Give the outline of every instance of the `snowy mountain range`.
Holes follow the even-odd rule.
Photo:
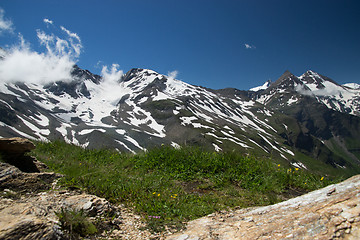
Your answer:
[[[350,174],[360,171],[360,90],[359,85],[353,84],[340,85],[328,78],[311,71],[297,77],[287,71],[275,82],[266,82],[263,86],[246,91],[242,91],[232,88],[217,90],[194,86],[148,69],[131,69],[119,79],[112,80],[106,79],[75,66],[71,73],[71,79],[45,84],[39,84],[19,82],[0,82],[0,136],[5,137],[20,136],[32,139],[50,140],[59,139],[85,147],[94,148],[108,147],[127,152],[136,152],[164,144],[175,146],[193,145],[216,151],[236,151],[260,156],[271,157],[277,161],[316,171],[324,171],[329,174],[338,173]]]
[[[323,104],[330,109],[341,112],[351,114],[356,116],[360,116],[360,88],[359,84],[351,83],[340,85],[331,79],[310,70],[299,77],[295,76],[287,71],[274,83],[270,85],[268,81],[261,87],[250,89],[253,91],[257,91],[266,90],[259,97],[257,101],[266,105],[272,98],[278,94],[292,93],[296,92],[301,95],[313,96],[318,102]],[[289,100],[288,105],[296,102],[295,96]]]

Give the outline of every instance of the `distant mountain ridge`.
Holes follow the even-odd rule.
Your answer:
[[[271,99],[271,95],[275,92],[271,90],[274,89],[279,92],[283,91],[286,92],[296,92],[302,95],[306,95],[313,96],[318,102],[322,103],[330,109],[341,112],[348,113],[353,115],[360,116],[360,97],[359,84],[351,83],[340,85],[333,80],[310,70],[298,77],[287,71],[275,82],[263,88],[254,88],[257,92],[262,90],[261,95],[262,99],[258,99],[258,101],[264,103]]]
[[[287,71],[276,81],[272,83],[268,82],[261,87],[246,91],[231,88],[218,90],[214,90],[198,86],[194,86],[148,69],[133,68],[116,81],[110,81],[74,65],[71,80],[43,85],[26,83],[0,83],[0,136],[5,137],[20,136],[29,138],[46,140],[63,139],[67,142],[91,148],[111,147],[123,151],[136,152],[164,144],[168,144],[177,147],[184,145],[193,145],[216,151],[237,151],[270,157],[285,164],[333,174],[340,172],[349,175],[360,171],[360,112],[359,97],[360,91],[355,84],[341,86],[334,81],[310,70],[298,78]]]

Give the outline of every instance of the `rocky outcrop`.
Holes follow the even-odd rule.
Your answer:
[[[13,138],[1,138],[0,141],[0,151],[3,152],[7,152],[5,153],[17,156],[15,155],[23,155],[23,154],[32,150],[35,149],[35,145],[30,141],[28,139],[18,138],[20,137],[15,137]]]
[[[95,217],[102,216],[113,216],[117,217],[115,210],[106,200],[92,195],[82,194],[66,191],[62,191],[41,192],[31,196],[23,196],[19,199],[4,198],[0,199],[0,239],[66,239],[66,236],[60,227],[60,222],[56,213],[60,213],[64,209],[76,212],[83,211],[89,216]]]
[[[132,210],[121,205],[112,205],[106,199],[77,191],[54,189],[46,191],[29,194],[20,194],[14,190],[6,189],[0,195],[0,240],[15,239],[69,239],[69,232],[62,228],[62,223],[58,215],[62,211],[72,211],[76,213],[83,212],[89,221],[95,223],[97,231],[95,235],[87,236],[91,239],[135,239],[139,240],[146,239],[151,239],[157,236],[146,230],[139,230],[146,227],[140,216],[136,214]],[[71,239],[78,239],[73,234]]]
[[[237,239],[328,239],[359,239],[360,233],[360,174],[338,184],[332,185],[316,191],[274,205],[268,206],[234,210],[215,213],[199,219],[189,222],[185,231],[169,236],[165,239],[172,240],[199,240],[222,239],[226,240]]]
[[[0,153],[3,160],[18,168],[22,171],[27,172],[39,172],[39,168],[36,164],[37,160],[31,157],[32,156],[27,156],[26,153],[31,151],[31,150],[35,149],[35,145],[27,139],[17,137],[12,138],[0,138]]]
[[[0,191],[3,191],[7,189],[11,189],[11,191],[15,192],[20,195],[23,194],[29,194],[51,189],[51,183],[62,175],[51,172],[31,173],[27,173],[23,172],[14,166],[7,163],[0,162]]]
[[[85,193],[79,190],[58,189],[57,181],[62,175],[51,172],[25,172],[21,170],[16,166],[9,164],[16,162],[20,168],[23,168],[24,161],[20,161],[24,154],[35,147],[32,143],[24,139],[16,138],[18,139],[0,140],[0,150],[2,153],[2,157],[6,162],[0,162],[0,240],[15,239],[77,239],[77,235],[72,233],[64,227],[64,221],[61,220],[60,213],[69,212],[82,215],[86,217],[86,221],[95,222],[96,228],[95,235],[90,236],[91,239],[120,239],[124,238],[129,239],[148,239],[154,236],[150,232],[138,229],[145,226],[140,216],[134,214],[132,210],[121,206],[115,206],[109,203],[106,199]],[[36,166],[42,166],[38,169],[44,169],[44,165],[31,158],[27,158]]]

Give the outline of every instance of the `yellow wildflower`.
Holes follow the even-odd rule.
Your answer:
[[[160,196],[160,192],[159,194],[156,196]]]
[[[296,171],[300,170],[298,169],[300,168],[295,168]]]
[[[276,165],[279,167],[280,167],[280,164]]]
[[[324,177],[321,177],[320,181],[321,179],[321,181],[324,180]]]

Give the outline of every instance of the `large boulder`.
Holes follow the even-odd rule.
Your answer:
[[[171,240],[204,240],[217,239],[221,240],[246,239],[333,239],[359,239],[360,233],[360,174],[340,183],[329,186],[289,200],[274,205],[218,212],[195,220],[188,223],[187,229],[182,232],[172,235],[167,236],[166,239]]]
[[[32,142],[27,139],[16,137],[12,138],[0,138],[0,150],[1,152],[5,152],[11,154],[23,154],[32,150],[35,149],[35,146]]]
[[[6,198],[0,198],[0,240],[11,239],[30,239],[68,239],[69,237],[61,226],[61,222],[57,214],[63,211],[73,211],[76,213],[83,211],[87,216],[91,216],[95,218],[100,218],[101,216],[118,218],[119,216],[114,212],[115,208],[111,206],[109,202],[104,199],[93,195],[83,194],[79,194],[73,191],[63,191],[55,190],[47,192],[41,192],[25,198],[16,199]]]
[[[52,172],[41,172],[29,173],[23,172],[18,168],[12,165],[5,163],[0,162],[0,191],[3,191],[7,189],[14,191],[19,194],[28,193],[28,194],[51,189],[52,185],[51,185],[54,181],[62,176],[62,175]]]
[[[16,137],[13,138],[0,138],[0,153],[3,160],[8,163],[15,166],[24,172],[40,172],[35,162],[36,161],[33,157],[25,155],[32,150],[35,149],[35,145],[27,139]]]

